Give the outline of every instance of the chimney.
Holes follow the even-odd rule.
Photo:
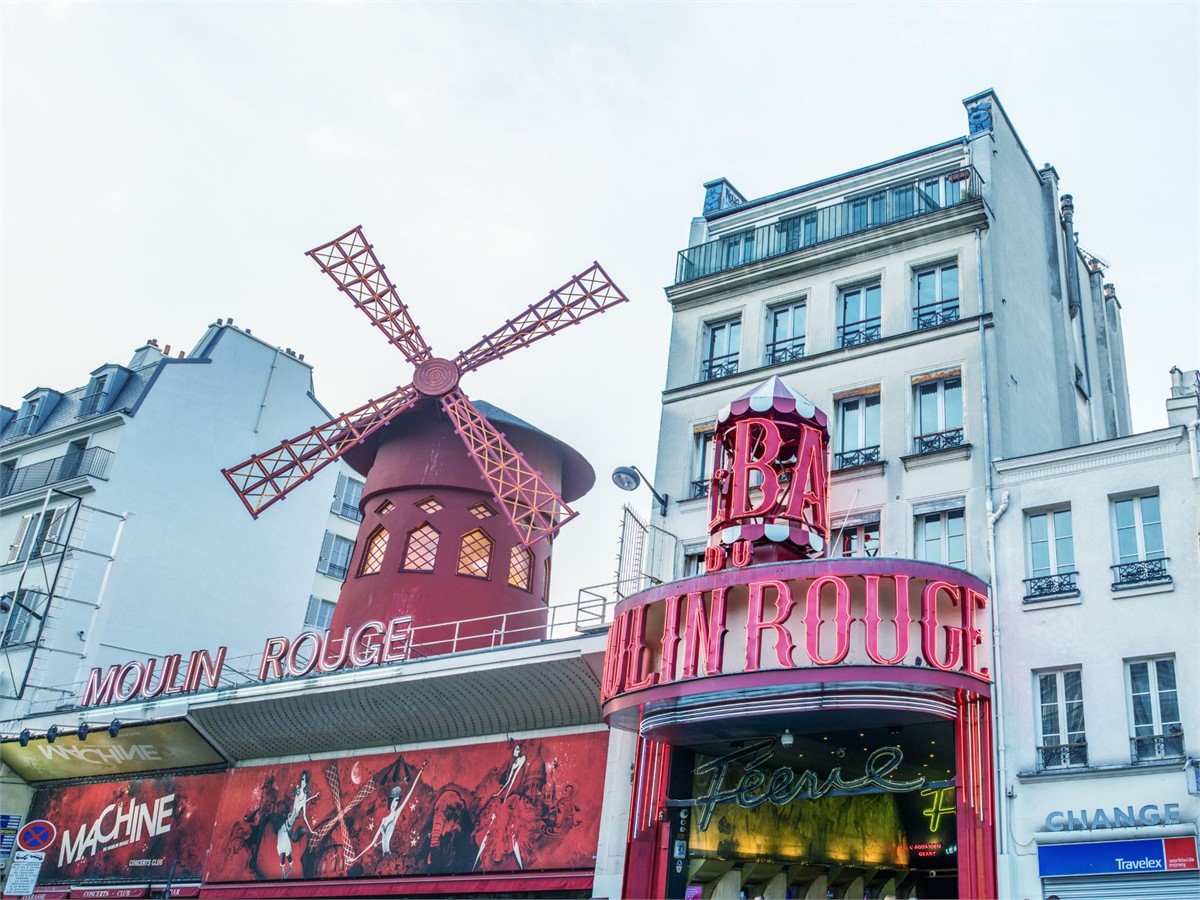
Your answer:
[[[1200,371],[1194,370],[1184,371],[1175,366],[1170,370],[1171,378],[1171,391],[1166,403],[1168,426],[1187,426],[1200,419]]]

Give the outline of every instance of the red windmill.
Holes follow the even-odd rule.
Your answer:
[[[426,398],[439,401],[523,545],[528,546],[553,533],[576,513],[458,388],[461,375],[627,300],[597,262],[452,359],[435,357],[359,227],[307,253],[415,368],[412,382],[222,472],[254,517]]]

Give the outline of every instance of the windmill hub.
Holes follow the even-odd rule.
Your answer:
[[[413,386],[423,395],[433,397],[444,396],[457,386],[460,374],[456,365],[450,360],[439,358],[432,358],[418,365],[413,380]]]

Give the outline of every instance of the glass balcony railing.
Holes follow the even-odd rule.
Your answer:
[[[932,214],[947,208],[981,199],[983,180],[972,166],[932,176],[925,176],[887,185],[838,203],[809,210],[741,232],[681,250],[678,255],[675,284],[683,283],[894,223]]]

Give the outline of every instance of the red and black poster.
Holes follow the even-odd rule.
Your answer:
[[[28,818],[49,820],[58,830],[53,844],[48,847],[39,881],[50,884],[105,881],[124,882],[147,882],[163,879],[174,865],[174,880],[199,880],[208,851],[225,773],[118,781],[44,789],[36,792]]]
[[[369,877],[594,868],[608,739],[604,731],[552,737],[236,769],[228,773],[205,877],[206,882]]]

